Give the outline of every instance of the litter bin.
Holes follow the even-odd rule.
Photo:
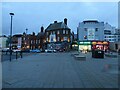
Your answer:
[[[104,51],[100,50],[92,50],[92,57],[95,58],[104,58]]]

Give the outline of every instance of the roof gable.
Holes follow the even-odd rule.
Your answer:
[[[57,22],[59,23],[54,23],[49,25],[46,29],[46,31],[59,29],[70,29],[67,25],[62,22]]]

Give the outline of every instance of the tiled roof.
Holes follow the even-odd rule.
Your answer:
[[[14,35],[12,36],[14,37],[22,37],[22,34],[16,34]]]
[[[39,32],[37,36],[38,37],[44,36],[45,33],[43,32]]]
[[[70,29],[67,25],[62,22],[59,22],[51,24],[46,28],[46,31],[59,29]]]

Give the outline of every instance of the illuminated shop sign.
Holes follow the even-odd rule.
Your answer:
[[[92,42],[92,45],[94,45],[98,44],[103,45],[104,44],[105,45],[109,43],[107,42],[102,42],[98,41],[100,42]]]
[[[90,42],[78,42],[78,44],[83,45],[90,45],[92,43]]]
[[[103,42],[103,44],[108,44],[108,42]]]

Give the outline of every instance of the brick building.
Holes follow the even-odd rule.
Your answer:
[[[55,49],[63,48],[67,50],[70,46],[71,38],[71,30],[67,25],[67,20],[65,17],[64,22],[60,22],[54,21],[54,23],[50,24],[45,30],[46,42],[46,46],[47,44],[46,48]]]
[[[41,30],[36,36],[34,32],[31,34],[29,34],[23,33],[22,44],[22,49],[44,49],[45,36],[44,29],[45,28],[41,27]]]

